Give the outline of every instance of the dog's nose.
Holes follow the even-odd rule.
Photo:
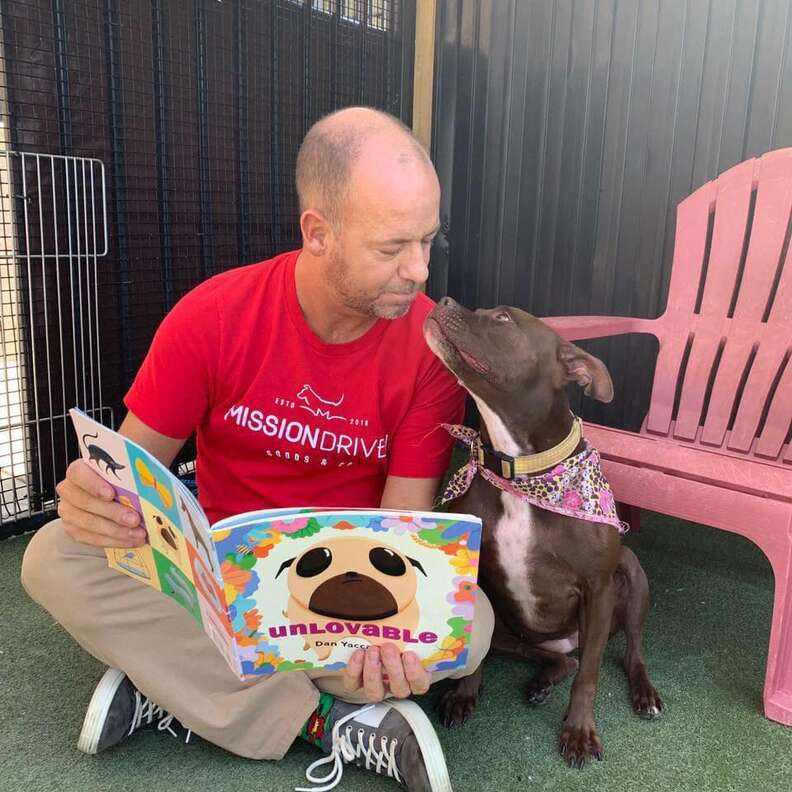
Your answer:
[[[345,573],[345,577],[354,579],[355,578],[359,578],[360,576],[359,572],[353,571],[348,571]]]
[[[454,300],[449,296],[445,296],[440,300],[438,304],[442,307],[454,307],[458,305],[455,300]]]

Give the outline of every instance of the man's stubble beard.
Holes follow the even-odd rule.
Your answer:
[[[328,270],[328,280],[339,295],[344,305],[366,316],[377,319],[396,319],[407,314],[412,305],[412,301],[402,306],[385,307],[376,304],[376,300],[388,291],[383,291],[374,298],[361,295],[355,292],[344,257],[339,252],[334,252],[330,258]],[[417,288],[412,290],[413,295],[417,292]]]

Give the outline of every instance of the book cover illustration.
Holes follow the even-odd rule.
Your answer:
[[[212,530],[221,564],[225,595],[243,672],[249,674],[294,669],[340,669],[355,649],[388,642],[416,652],[429,671],[459,668],[466,663],[474,610],[481,527],[480,519],[466,515],[376,510],[327,510],[287,515],[253,514],[246,525],[237,521],[227,530],[221,520]]]
[[[205,631],[240,678],[291,670],[340,670],[355,649],[388,642],[416,652],[429,671],[459,668],[466,664],[473,619],[481,528],[480,519],[469,515],[358,509],[298,508],[265,510],[234,515],[211,526],[196,499],[182,483],[147,451],[75,409],[71,411],[82,456],[114,489],[117,501],[138,511],[149,542],[137,548],[107,548],[106,553],[110,567],[162,592],[184,607]]]

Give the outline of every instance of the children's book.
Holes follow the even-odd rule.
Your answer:
[[[474,608],[482,521],[472,515],[375,509],[298,508],[266,510],[238,514],[210,525],[199,503],[186,486],[143,448],[97,422],[78,409],[70,410],[82,457],[116,492],[116,500],[139,513],[149,541],[137,548],[106,549],[109,566],[171,597],[199,623],[240,679],[289,670],[342,669],[355,649],[390,642],[415,652],[429,671],[462,668],[467,660]]]

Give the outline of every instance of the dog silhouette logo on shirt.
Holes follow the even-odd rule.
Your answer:
[[[331,414],[330,409],[338,407],[343,403],[345,396],[342,394],[341,398],[336,401],[327,400],[318,395],[314,389],[308,384],[305,383],[297,395],[297,399],[305,403],[299,406],[316,417],[323,417],[329,420],[338,420],[347,421],[346,417],[339,415]]]

